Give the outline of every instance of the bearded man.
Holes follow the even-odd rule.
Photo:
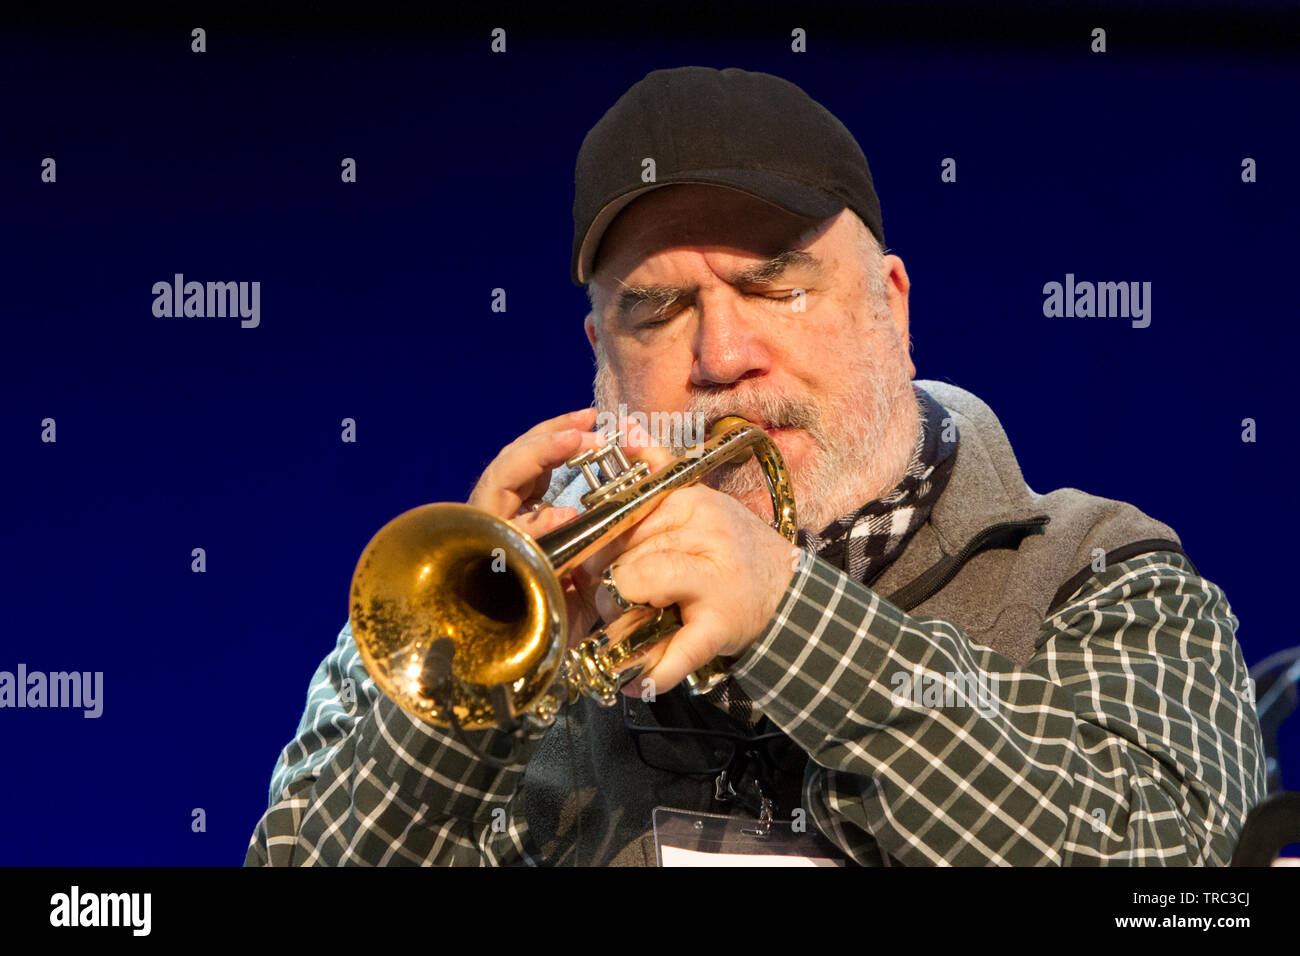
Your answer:
[[[1266,794],[1262,742],[1232,613],[1220,589],[1199,575],[1171,529],[1127,504],[1064,488],[1041,496],[1028,488],[995,414],[974,395],[947,383],[913,380],[906,269],[885,247],[879,205],[864,154],[843,124],[791,83],[766,74],[692,67],[653,72],[629,90],[588,134],[577,159],[573,277],[590,294],[585,329],[597,361],[594,406],[545,420],[505,447],[480,478],[468,502],[539,536],[577,515],[586,485],[564,462],[606,440],[592,429],[598,414],[618,408],[750,419],[773,439],[791,473],[800,530],[795,547],[772,528],[769,492],[755,464],[718,470],[705,482],[667,494],[647,519],[604,547],[566,582],[572,642],[631,603],[679,607],[683,622],[608,710],[584,699],[506,756],[492,730],[454,736],[407,715],[373,687],[345,628],[314,679],[299,736],[284,750],[247,860],[251,864],[659,864],[722,861],[890,864],[1226,864],[1247,811]],[[658,469],[684,449],[658,447],[630,421],[621,421],[631,455]],[[686,694],[683,679],[716,657],[732,662],[726,681],[703,697]],[[357,702],[343,699],[346,682],[363,690]]]

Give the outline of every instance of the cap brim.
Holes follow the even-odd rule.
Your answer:
[[[689,184],[711,185],[734,190],[778,207],[794,215],[812,219],[824,219],[836,214],[848,205],[844,200],[807,184],[788,179],[768,171],[727,169],[693,171],[675,175],[665,181],[645,185],[618,196],[602,207],[593,220],[585,235],[578,254],[573,277],[576,284],[584,285],[590,280],[596,254],[605,231],[617,216],[631,203],[644,194],[670,185]]]

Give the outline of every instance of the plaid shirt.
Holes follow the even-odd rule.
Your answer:
[[[1176,552],[1152,552],[1115,563],[1088,578],[1042,623],[1033,656],[1021,665],[972,640],[950,621],[910,616],[841,569],[807,551],[773,618],[732,670],[732,677],[767,717],[810,754],[801,804],[822,834],[859,864],[1227,864],[1247,810],[1266,795],[1262,740],[1233,614],[1222,592]],[[460,865],[547,864],[529,832],[521,784],[536,741],[530,741],[513,766],[494,770],[445,733],[406,714],[374,688],[345,625],[312,682],[298,735],[284,750],[273,774],[269,805],[250,842],[245,865],[404,864]],[[482,730],[470,737],[485,747],[495,732]]]
[[[763,712],[808,751],[814,764],[804,786],[804,804],[820,831],[860,864],[1227,864],[1246,810],[1265,796],[1262,742],[1234,629],[1238,623],[1220,589],[1193,573],[1185,557],[1155,552],[1114,565],[1089,580],[1043,627],[1041,651],[1020,669],[942,620],[915,620],[819,558],[799,568],[767,630],[744,655],[732,673]],[[284,749],[272,779],[271,804],[251,839],[245,865],[424,864],[491,865],[546,862],[530,843],[519,787],[527,757],[505,771],[489,768],[441,731],[406,715],[376,690],[345,627],[313,680],[298,737]],[[881,676],[919,673],[984,675],[997,698],[932,707]],[[347,703],[349,686],[361,689],[354,703]]]
[[[847,572],[852,579],[870,585],[902,551],[916,530],[928,519],[933,505],[945,489],[955,461],[959,432],[951,423],[945,428],[946,410],[915,382],[912,387],[918,410],[918,424],[911,457],[903,475],[891,491],[851,512],[836,518],[819,533],[806,528],[798,530],[797,545]],[[731,676],[705,699],[747,724],[756,724],[761,714]]]
[[[808,751],[818,768],[804,791],[813,819],[828,837],[860,863],[951,864],[1227,864],[1247,810],[1265,796],[1262,742],[1240,648],[1233,636],[1237,621],[1220,589],[1195,574],[1185,557],[1167,552],[1141,555],[1096,574],[1042,626],[1040,649],[1023,669],[968,639],[947,621],[912,618],[822,562],[809,562],[797,575],[777,616],[734,673],[757,705]],[[994,692],[986,699],[975,693],[937,706],[915,691],[917,675],[962,674]],[[903,683],[881,678],[913,674],[911,694]]]

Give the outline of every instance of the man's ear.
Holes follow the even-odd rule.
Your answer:
[[[596,322],[596,318],[594,310],[585,315],[584,326],[587,338],[592,347],[594,353],[597,341]]]
[[[901,258],[892,254],[883,257],[882,268],[885,272],[885,282],[888,305],[892,320],[901,339],[907,356],[909,377],[915,378],[916,372],[915,366],[911,358],[911,346],[909,322],[909,303],[910,281]]]

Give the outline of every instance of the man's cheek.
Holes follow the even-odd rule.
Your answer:
[[[810,435],[802,431],[777,435],[774,441],[788,469],[792,471],[796,471],[802,468],[812,447],[813,443]]]

